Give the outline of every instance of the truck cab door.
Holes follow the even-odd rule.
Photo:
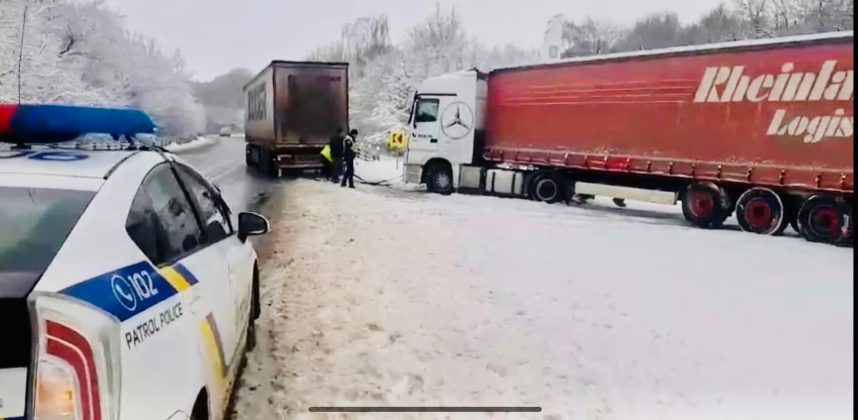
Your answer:
[[[418,96],[415,101],[411,118],[411,135],[409,136],[408,153],[405,161],[417,165],[421,165],[433,157],[438,156],[441,147],[439,113],[442,98],[430,96]]]

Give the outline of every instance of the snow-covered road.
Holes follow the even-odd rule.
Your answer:
[[[762,237],[729,230],[709,231],[687,228],[676,209],[630,203],[628,209],[617,209],[605,201],[579,208],[517,200],[467,196],[441,197],[399,188],[367,187],[349,191],[324,182],[297,180],[285,184],[280,217],[274,220],[262,269],[264,311],[259,323],[261,344],[250,356],[236,403],[236,419],[323,418],[306,412],[313,405],[537,405],[544,408],[540,415],[495,415],[499,418],[702,419],[848,419],[853,417],[853,250],[806,242],[794,237]],[[362,162],[365,178],[385,175]]]

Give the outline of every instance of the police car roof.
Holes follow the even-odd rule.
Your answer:
[[[126,151],[94,151],[51,149],[36,149],[24,151],[16,150],[0,151],[0,174],[29,175],[41,175],[84,178],[104,178],[116,167],[134,154],[150,152]]]

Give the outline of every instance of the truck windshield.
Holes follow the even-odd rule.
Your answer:
[[[2,202],[0,209],[0,298],[24,297],[29,292],[47,268],[93,196],[94,192],[34,188],[0,187],[0,195]]]

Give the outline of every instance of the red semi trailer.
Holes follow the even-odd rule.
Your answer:
[[[405,168],[406,181],[426,183],[430,191],[449,194],[455,190],[523,197],[552,202],[597,195],[670,204],[680,201],[687,221],[704,228],[718,227],[734,212],[742,230],[763,234],[781,234],[790,222],[808,240],[851,244],[852,231],[853,161],[853,32],[825,34],[587,57],[548,64],[499,69],[487,74],[472,70],[425,80],[415,96],[410,123],[412,128]]]

